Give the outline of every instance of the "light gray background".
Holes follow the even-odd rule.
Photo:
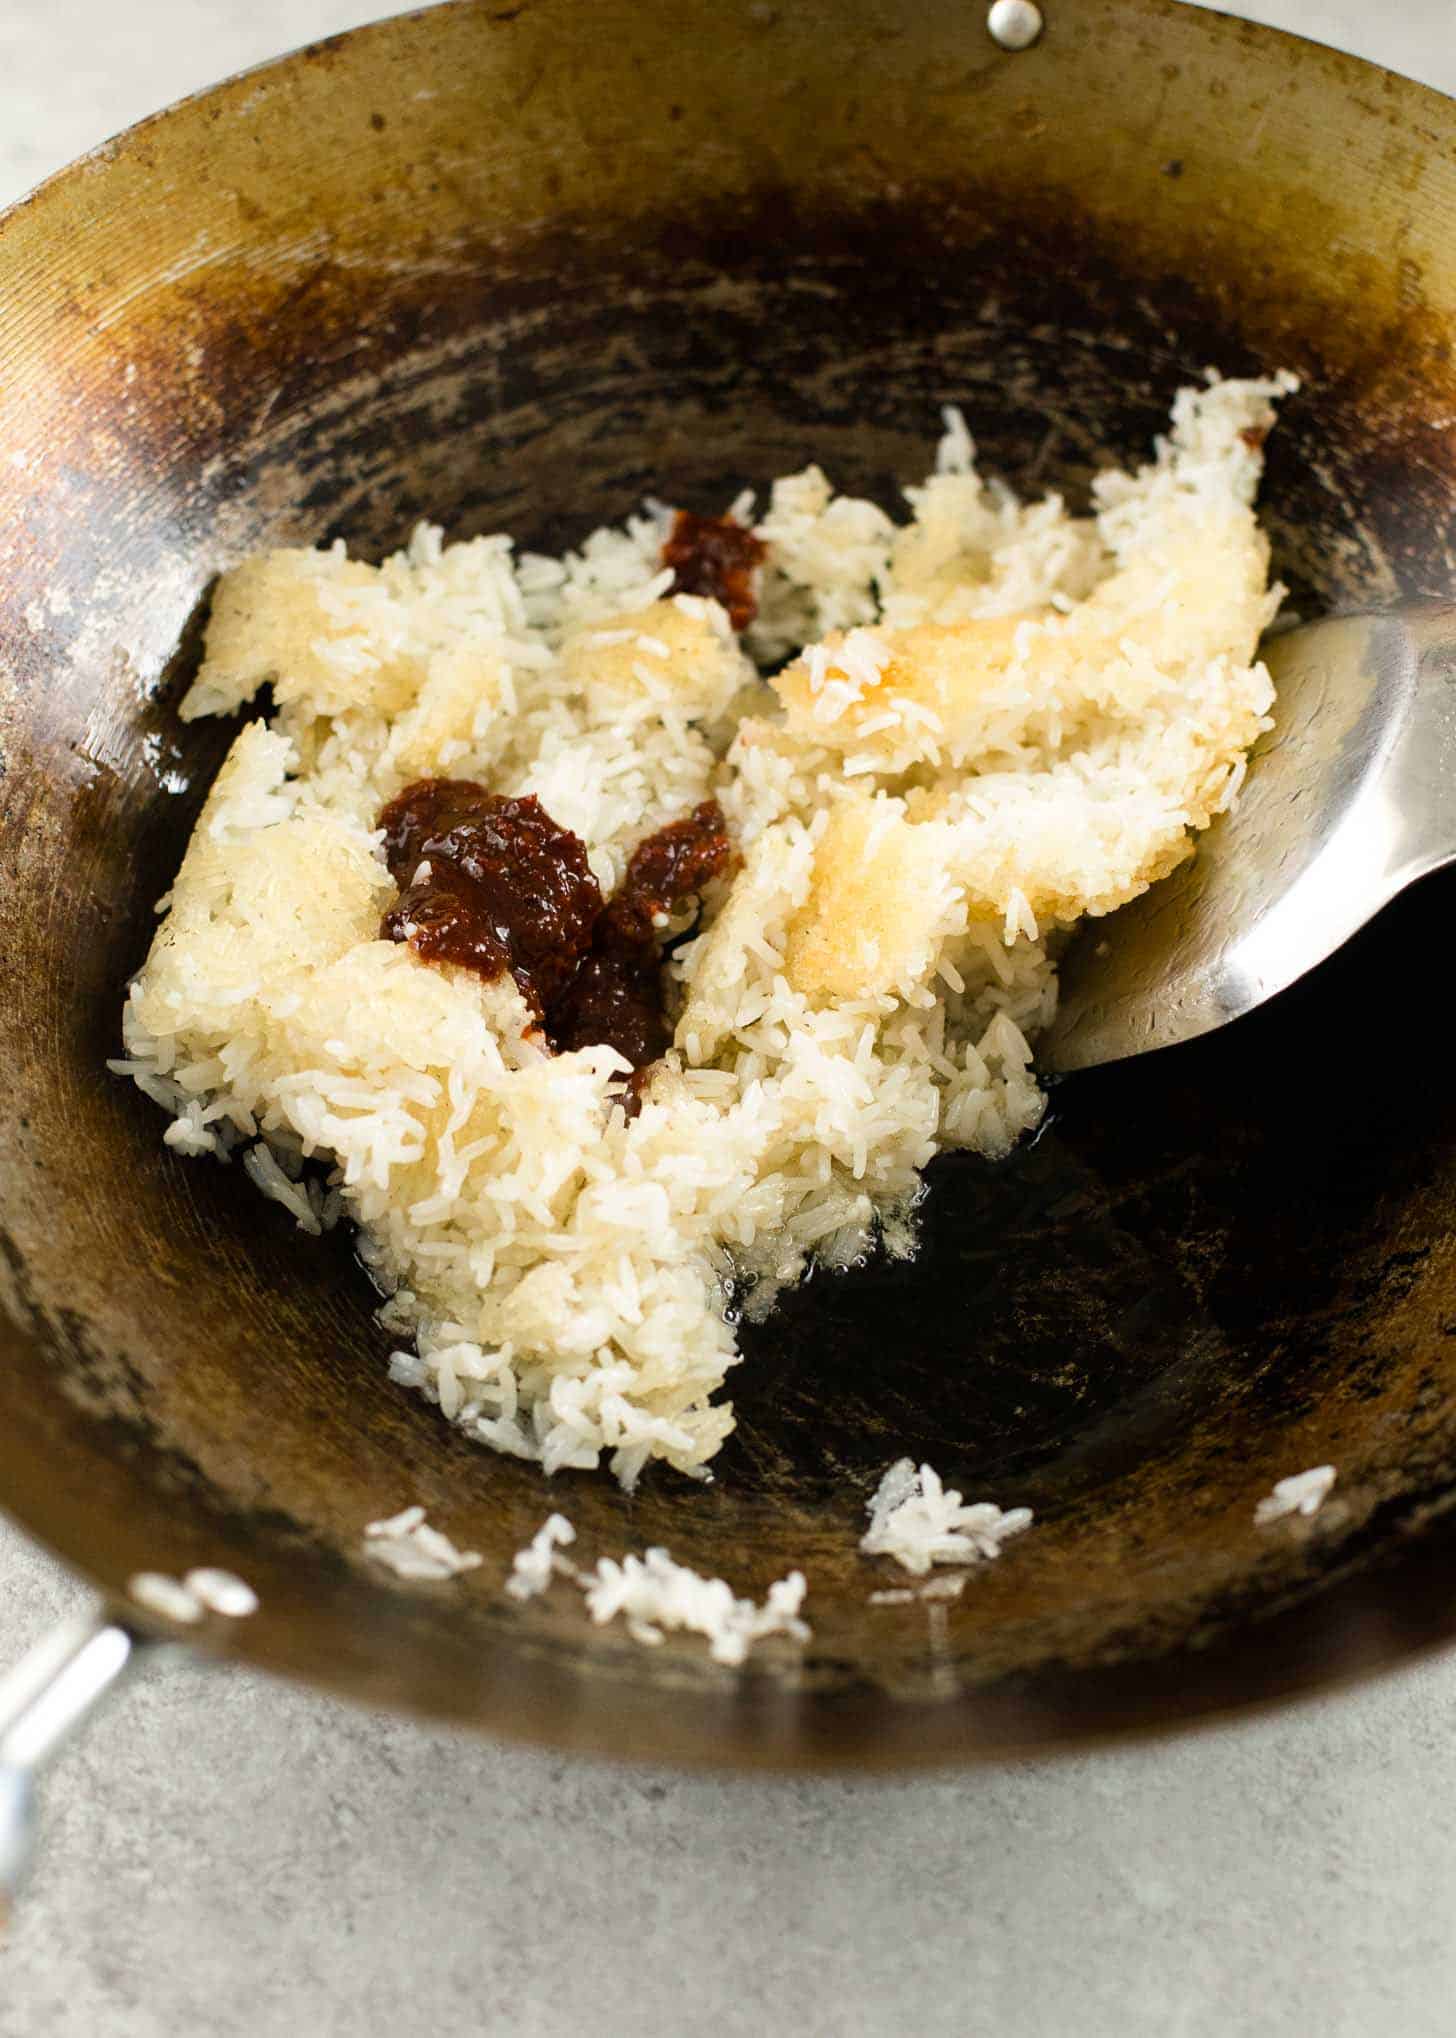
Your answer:
[[[1437,2038],[1456,2028],[1456,1656],[1325,1703],[1155,1748],[895,1785],[739,1783],[597,1767],[499,1748],[355,1711],[253,1677],[177,1669],[127,1690],[49,1780],[42,1861],[10,1946],[0,1949],[0,2038],[451,2038],[464,2033],[821,2034],[1005,2034],[1005,2038],[1266,2038]],[[0,203],[142,113],[284,48],[394,10],[337,0],[0,0]],[[1456,92],[1456,0],[1265,0],[1234,10],[1337,43]],[[0,1522],[0,1663],[84,1597],[71,1580]]]

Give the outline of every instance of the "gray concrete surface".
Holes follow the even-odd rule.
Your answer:
[[[1442,2038],[1456,2029],[1456,1662],[1449,1657],[1339,1699],[1155,1748],[897,1785],[753,1784],[596,1767],[502,1749],[347,1709],[256,1678],[181,1666],[128,1689],[49,1779],[41,1867],[0,1964],[0,2038],[457,2038],[457,2034],[714,2033],[1122,2038]],[[0,0],[0,201],[156,105],[286,46],[389,10],[324,0]],[[1453,0],[1272,0],[1240,10],[1357,50],[1456,91]],[[0,1661],[8,1661],[83,1594],[59,1569],[0,1523]]]

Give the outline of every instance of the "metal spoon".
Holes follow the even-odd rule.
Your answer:
[[[1276,635],[1263,649],[1277,688],[1276,724],[1255,747],[1237,805],[1200,836],[1195,856],[1113,917],[1083,924],[1062,958],[1058,1017],[1037,1044],[1037,1063],[1044,1073],[1067,1073],[1193,1039],[1249,1012],[1315,968],[1409,884],[1456,858],[1456,607],[1444,606],[1330,619]]]

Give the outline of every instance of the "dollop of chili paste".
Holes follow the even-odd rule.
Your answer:
[[[381,812],[387,863],[401,894],[380,925],[384,939],[408,940],[423,960],[461,965],[490,980],[510,971],[539,1020],[573,978],[605,904],[579,837],[556,824],[533,796],[511,798],[495,795],[471,780],[425,779],[406,788]]]
[[[509,971],[557,1052],[604,1042],[622,1054],[639,1074],[660,1057],[671,1040],[662,999],[662,918],[679,912],[729,865],[733,853],[721,810],[711,799],[640,843],[612,900],[604,901],[579,837],[555,823],[536,799],[498,796],[471,780],[426,779],[405,788],[380,814],[387,861],[400,895],[381,920],[382,938],[409,942],[424,960],[460,965],[491,981]]]
[[[766,546],[755,534],[731,517],[711,517],[680,509],[661,550],[662,564],[674,572],[673,592],[715,597],[726,608],[733,630],[742,631],[752,622],[758,610],[753,576],[765,557]]]
[[[644,840],[634,852],[622,881],[595,927],[591,951],[548,1018],[548,1030],[560,1052],[606,1040],[640,1071],[659,1058],[671,1041],[661,996],[661,940],[656,920],[679,911],[728,865],[732,852],[722,812],[712,799]]]

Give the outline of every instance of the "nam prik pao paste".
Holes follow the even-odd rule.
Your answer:
[[[721,810],[711,799],[641,842],[611,900],[603,899],[580,838],[557,824],[533,796],[508,798],[468,780],[424,779],[403,790],[380,814],[388,865],[400,893],[380,923],[383,938],[409,942],[421,959],[463,967],[490,981],[510,972],[553,1049],[563,1053],[597,1043],[614,1047],[640,1076],[667,1048],[671,1036],[663,1007],[661,918],[681,913],[731,861],[732,851]]]

